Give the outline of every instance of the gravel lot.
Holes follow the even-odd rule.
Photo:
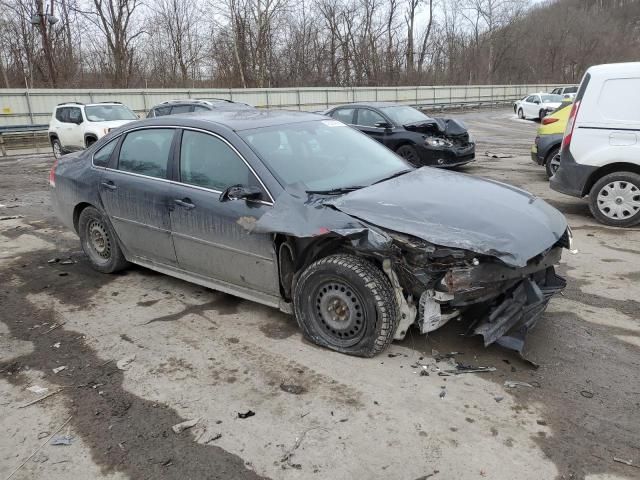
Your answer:
[[[374,359],[350,358],[304,342],[292,318],[277,311],[136,267],[118,275],[101,275],[91,270],[75,235],[61,227],[48,205],[47,174],[53,158],[36,156],[0,160],[0,217],[19,215],[23,218],[0,221],[0,432],[0,477],[5,478],[27,460],[12,478],[129,478],[420,479],[640,479],[640,229],[610,229],[594,222],[584,201],[551,192],[543,168],[531,162],[528,151],[538,124],[518,120],[508,109],[452,114],[464,120],[478,141],[478,161],[462,171],[516,185],[539,195],[564,212],[572,227],[581,253],[564,257],[561,272],[569,281],[563,296],[554,297],[543,320],[529,338],[527,355],[541,366],[536,370],[513,354],[496,347],[484,348],[478,338],[463,337],[464,325],[454,322],[427,337],[414,333]],[[436,352],[455,354],[462,363],[495,367],[497,371],[445,377],[436,372],[449,366],[446,359],[436,363]],[[37,385],[54,395],[32,405],[24,405],[43,396],[26,389]],[[171,426],[187,420],[198,420],[194,427],[175,434]],[[71,438],[71,445],[51,445],[52,434]],[[527,382],[531,387],[506,388],[505,381]],[[71,259],[76,263],[47,263],[52,258]],[[484,152],[507,154],[510,158],[489,158]],[[428,376],[420,376],[418,363],[427,365]],[[130,361],[123,371],[116,366],[123,358]],[[256,415],[242,419],[237,414],[250,410]],[[614,460],[632,461],[632,467]]]

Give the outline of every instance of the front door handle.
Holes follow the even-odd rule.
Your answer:
[[[117,188],[117,187],[110,179],[109,181],[103,182],[100,184],[104,187],[110,190],[116,190]]]
[[[184,198],[182,199],[174,199],[174,203],[188,210],[194,209],[197,206],[188,198]]]

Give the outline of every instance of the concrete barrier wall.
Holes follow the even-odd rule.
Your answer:
[[[124,103],[143,117],[150,108],[166,100],[193,98],[201,99],[222,98],[246,103],[259,107],[317,111],[341,104],[362,101],[387,101],[431,108],[509,103],[533,92],[547,92],[560,85],[466,85],[462,86],[428,86],[333,88],[318,87],[258,89],[29,89],[0,89],[0,126],[48,124],[54,108],[57,104],[72,101],[86,103],[117,101]]]

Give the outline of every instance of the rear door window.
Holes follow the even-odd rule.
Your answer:
[[[82,113],[81,109],[76,107],[70,107],[66,110],[68,110],[69,119],[68,122],[78,124],[82,123],[83,120]]]
[[[331,115],[331,117],[344,123],[349,124],[354,124],[354,115],[355,109],[351,108],[342,108],[334,111]]]
[[[64,107],[60,107],[62,108],[57,108],[56,113],[56,119],[61,122],[64,123],[68,123],[68,109]]]
[[[153,110],[154,112],[154,116],[158,117],[159,116],[165,116],[170,114],[171,112],[171,107],[169,106],[166,106],[162,107],[157,107]]]
[[[169,154],[174,133],[174,129],[153,129],[137,130],[127,134],[120,149],[118,165],[118,169],[124,171],[157,178],[166,178]]]
[[[193,110],[193,106],[191,105],[178,105],[172,107],[171,114],[176,114],[192,112]]]
[[[106,145],[101,148],[94,154],[93,158],[93,162],[94,166],[103,167],[107,166],[112,153],[117,143],[117,139],[114,139]]]
[[[210,108],[199,105],[195,105],[197,106],[194,106],[194,110],[192,111],[197,112],[210,111]]]
[[[183,134],[180,152],[180,177],[182,183],[213,189],[221,192],[229,186],[238,185],[257,185],[255,178],[243,160],[223,141],[215,136],[195,131],[185,130]]]

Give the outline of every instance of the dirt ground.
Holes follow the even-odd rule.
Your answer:
[[[499,347],[484,348],[478,338],[463,337],[464,326],[455,321],[427,337],[413,333],[374,359],[353,358],[321,349],[303,340],[293,319],[278,311],[135,267],[120,275],[102,275],[91,270],[75,236],[60,225],[49,208],[47,178],[52,159],[44,155],[0,160],[0,216],[22,216],[0,222],[0,432],[0,478],[24,479],[128,478],[225,479],[352,479],[639,479],[640,473],[640,228],[623,230],[601,226],[591,218],[585,201],[560,195],[549,190],[543,168],[532,163],[528,154],[537,124],[518,120],[506,109],[452,114],[464,120],[478,141],[478,160],[462,171],[520,186],[547,200],[567,215],[581,253],[564,257],[560,272],[569,280],[564,294],[553,299],[545,316],[529,337],[527,355],[541,366],[537,369]],[[451,360],[439,358],[452,351],[457,362],[496,367],[496,371],[441,377]],[[172,426],[191,419],[197,424],[176,434]],[[506,388],[505,381],[527,382],[530,386]],[[507,154],[509,158],[490,158],[485,152]],[[27,389],[35,386],[49,389],[39,394]],[[53,446],[51,439],[71,443]],[[250,410],[256,415],[238,418]],[[631,466],[613,460],[632,461]]]

